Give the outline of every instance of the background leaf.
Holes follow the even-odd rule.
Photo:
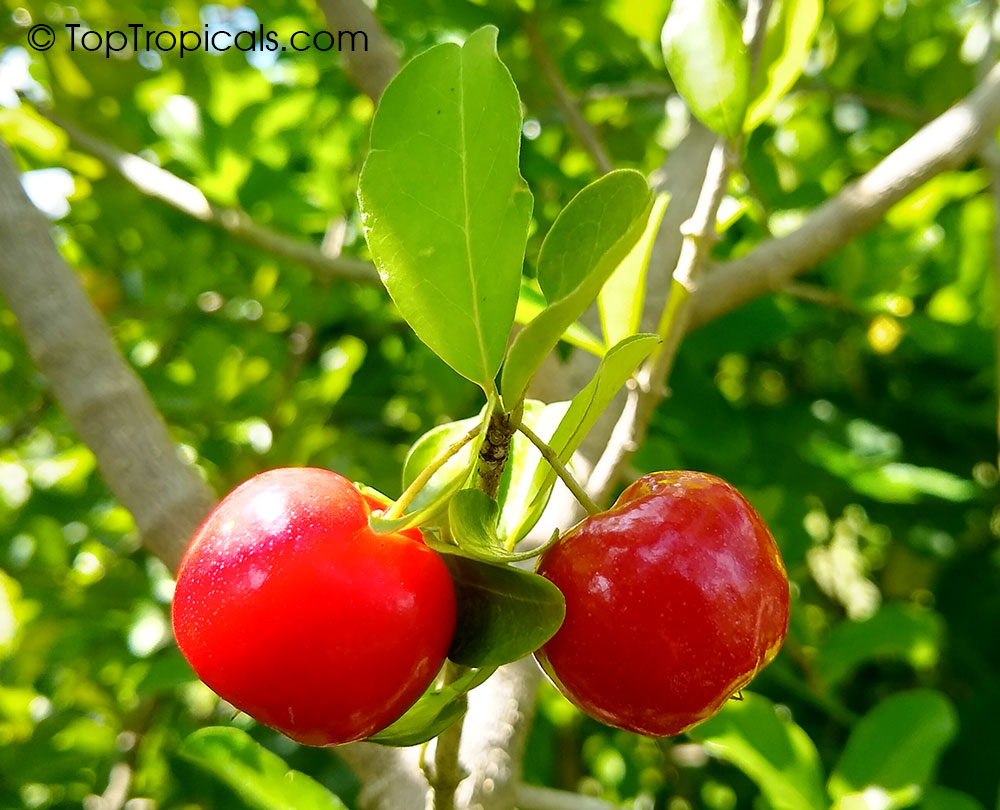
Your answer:
[[[663,218],[669,199],[669,195],[661,194],[655,200],[644,231],[639,239],[602,287],[598,300],[602,326],[606,345],[612,346],[629,336],[639,332],[645,297],[647,271],[655,238]]]
[[[443,556],[455,583],[458,602],[458,623],[449,658],[459,664],[482,667],[499,666],[519,659],[539,648],[556,632],[565,615],[565,600],[557,587],[543,577],[512,567],[487,564],[452,554]]]
[[[652,201],[652,196],[645,178],[635,170],[621,170],[608,173],[579,192],[561,212],[543,242],[538,261],[538,281],[549,305],[518,334],[508,352],[501,379],[501,390],[505,406],[511,408],[520,400],[531,377],[565,332],[594,300],[608,277],[632,247],[644,229]]]
[[[732,138],[740,133],[748,103],[749,81],[749,60],[742,38],[741,27],[726,0],[674,0],[661,33],[661,43],[666,66],[675,85],[695,116],[708,128],[725,137]]]
[[[367,241],[381,277],[397,306],[420,338],[459,373],[490,391],[502,360],[515,311],[532,201],[518,170],[521,115],[518,94],[509,73],[496,54],[497,29],[489,25],[471,34],[463,47],[444,43],[414,58],[385,89],[372,125],[371,150],[359,177],[359,197]]]
[[[930,610],[916,606],[891,603],[881,607],[875,615],[863,621],[848,621],[836,626],[819,648],[817,659],[818,668],[826,682],[834,687],[843,681],[863,663],[876,658],[880,660],[900,658],[920,669],[930,668],[937,663],[942,634],[940,617]]]
[[[773,810],[826,810],[828,802],[823,786],[823,772],[815,746],[803,729],[779,712],[769,700],[753,693],[743,692],[743,701],[728,701],[719,714],[689,731],[691,737],[704,743],[709,752],[734,764],[755,782]]]
[[[801,74],[822,16],[823,0],[775,0],[770,10],[765,37],[758,65],[751,87],[751,99],[743,126],[745,132],[750,132],[766,120],[780,100],[794,84]]]
[[[249,805],[260,810],[347,810],[340,799],[307,775],[291,769],[280,757],[269,751],[240,729],[227,727],[206,727],[188,735],[178,750],[178,754],[221,781]]]
[[[951,703],[942,693],[931,690],[913,690],[892,695],[877,705],[861,719],[851,733],[839,762],[830,777],[828,787],[835,800],[842,803],[845,798],[873,786],[890,793],[914,786],[921,788],[929,783],[942,753],[957,731],[956,715]]]

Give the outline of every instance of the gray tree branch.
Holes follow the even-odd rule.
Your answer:
[[[941,172],[958,167],[975,157],[1000,124],[1000,66],[994,66],[979,85],[965,98],[922,128],[867,173],[811,212],[797,229],[785,236],[764,241],[744,256],[721,263],[706,273],[692,300],[690,326],[696,328],[768,292],[778,289],[788,280],[809,270],[855,237],[877,225],[894,204]]]
[[[215,496],[194,468],[182,461],[163,421],[142,382],[120,354],[107,327],[53,243],[48,223],[23,192],[14,160],[6,144],[0,143],[0,290],[16,317],[32,358],[47,379],[70,423],[94,454],[103,477],[112,492],[133,515],[145,545],[175,571],[188,539],[215,502]]]
[[[348,256],[330,255],[317,246],[257,223],[244,210],[220,206],[210,202],[196,186],[136,155],[125,151],[85,131],[56,113],[33,104],[37,112],[62,129],[76,146],[99,159],[142,193],[200,221],[218,228],[238,239],[279,257],[311,267],[322,279],[340,278],[366,284],[379,284],[377,272],[370,262]]]

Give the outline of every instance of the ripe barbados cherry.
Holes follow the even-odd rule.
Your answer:
[[[421,695],[442,666],[455,629],[455,591],[445,565],[414,531],[404,534],[376,534],[368,525],[372,509],[383,505],[334,472],[311,468],[285,468],[262,473],[241,485],[222,501],[200,527],[181,561],[172,609],[173,628],[179,647],[199,677],[222,697],[257,720],[306,745],[330,745],[362,739],[393,723]]]
[[[585,713],[609,725],[652,736],[676,735],[713,715],[775,657],[786,635],[790,594],[785,569],[773,537],[758,514],[734,487],[716,477],[699,472],[675,471],[645,475],[625,490],[611,510],[585,519],[541,555],[537,571],[558,586],[566,598],[566,620],[552,639],[535,656],[559,689]]]

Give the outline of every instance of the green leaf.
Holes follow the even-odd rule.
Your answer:
[[[403,716],[386,728],[368,738],[368,741],[391,747],[406,747],[423,743],[437,736],[465,714],[467,703],[463,698],[466,693],[487,680],[495,672],[495,667],[486,667],[465,673],[450,684],[439,689],[430,688]]]
[[[933,786],[926,791],[919,805],[919,810],[984,810],[983,805],[973,797],[963,792],[945,787]]]
[[[439,542],[432,539],[427,542],[431,547],[447,553],[459,552],[462,556],[488,563],[502,563],[519,561],[538,556],[548,544],[522,552],[507,551],[497,532],[499,504],[482,491],[473,488],[459,491],[449,502],[449,522],[451,533],[458,547],[449,545],[441,548]]]
[[[744,132],[750,132],[762,123],[773,111],[776,105],[794,84],[801,74],[813,40],[818,29],[823,10],[823,0],[776,0],[771,7],[763,47],[751,90],[751,100],[743,126]]]
[[[656,198],[643,234],[629,253],[612,274],[601,290],[598,300],[605,342],[610,346],[639,331],[645,298],[646,276],[654,242],[669,200],[669,195],[661,194]]]
[[[770,701],[756,694],[744,692],[744,701],[728,701],[719,714],[691,730],[689,736],[704,743],[709,752],[732,763],[754,781],[773,810],[826,810],[829,803],[823,787],[823,773],[818,754],[812,741],[803,729],[778,711]]]
[[[570,403],[558,426],[547,442],[563,464],[567,462],[625,382],[659,342],[658,335],[641,334],[625,338],[608,351],[591,380]],[[504,534],[509,545],[522,539],[538,520],[544,510],[557,477],[555,471],[538,455],[530,486],[525,489],[519,503],[504,504],[504,513],[517,516],[516,528]],[[501,516],[501,527],[511,526],[511,521]]]
[[[915,606],[890,603],[882,606],[874,616],[862,622],[845,621],[836,625],[818,650],[817,667],[827,684],[834,687],[841,683],[862,663],[873,658],[889,658],[902,659],[919,669],[929,669],[937,663],[943,630],[941,617],[933,611]]]
[[[409,62],[386,88],[372,123],[371,148],[359,178],[359,199],[366,237],[380,276],[404,318],[427,345],[459,373],[490,391],[503,357],[516,306],[532,201],[518,170],[521,119],[520,102],[515,85],[496,52],[497,29],[489,25],[470,35],[463,48],[450,42],[432,48]]]
[[[498,524],[498,532],[506,548],[512,548],[515,544],[515,531],[525,517],[526,511],[534,496],[533,481],[540,464],[546,464],[538,450],[524,434],[519,431],[513,436],[508,466],[509,475],[501,488],[499,500],[501,509]],[[565,415],[571,403],[561,402],[546,404],[533,400],[526,400],[522,420],[542,441],[548,443]]]
[[[749,58],[743,42],[740,24],[725,0],[674,0],[661,33],[661,43],[666,66],[677,89],[695,115],[706,127],[727,138],[737,137],[742,128],[749,95]]]
[[[531,377],[564,333],[595,299],[609,276],[639,238],[645,227],[652,202],[652,196],[645,178],[635,170],[620,170],[609,173],[580,191],[559,214],[541,246],[537,267],[538,281],[549,305],[518,334],[510,348],[501,378],[501,391],[506,407],[511,408],[521,399]]]
[[[546,302],[544,297],[531,279],[522,278],[521,288],[515,318],[516,323],[524,325],[532,321],[546,308]],[[562,335],[560,339],[573,346],[584,350],[599,357],[603,357],[607,348],[596,335],[577,320],[569,326]]]
[[[840,803],[848,797],[874,787],[890,793],[913,786],[924,787],[930,781],[940,756],[957,731],[956,712],[949,700],[939,692],[931,690],[914,690],[890,696],[865,715],[854,728],[828,784],[831,796]]]
[[[392,520],[373,518],[370,523],[374,531],[383,533],[402,530],[419,525],[436,525],[435,520],[443,511],[449,498],[467,482],[473,473],[478,454],[484,439],[484,432],[477,436],[442,464],[412,500],[405,516]],[[412,445],[404,463],[402,478],[403,490],[407,489],[432,462],[472,430],[476,425],[488,422],[496,401],[492,396],[478,416],[437,426],[423,435]]]
[[[508,566],[491,565],[454,554],[444,554],[444,558],[455,584],[458,604],[458,622],[454,639],[448,657],[459,664],[482,667],[497,666],[517,660],[541,647],[558,629],[565,615],[565,601],[562,594],[554,584],[539,575]]]
[[[206,771],[222,782],[250,806],[262,810],[286,810],[293,807],[297,810],[347,810],[340,799],[310,777],[292,769],[279,757],[265,748],[240,729],[228,727],[209,727],[200,729],[187,736],[178,750],[179,755]]]

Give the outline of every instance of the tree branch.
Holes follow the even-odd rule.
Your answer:
[[[52,241],[48,223],[23,192],[14,160],[6,145],[0,140],[0,245],[0,290],[16,317],[32,358],[47,379],[71,425],[94,453],[103,478],[116,497],[132,513],[146,546],[175,571],[190,536],[217,500],[193,467],[183,463],[164,423],[142,382],[120,354],[107,327]]]
[[[331,31],[340,30],[364,31],[367,37],[367,49],[362,51],[346,50],[341,52],[344,70],[358,88],[376,102],[389,82],[400,70],[400,63],[395,46],[369,7],[360,0],[319,0],[319,4]]]
[[[527,41],[535,60],[553,91],[557,105],[561,110],[569,128],[589,154],[602,174],[609,172],[615,167],[595,129],[582,115],[576,101],[568,90],[560,72],[540,34],[535,16],[528,16],[525,22],[524,29]]]
[[[1000,64],[993,68],[969,96],[929,123],[867,173],[815,209],[795,231],[783,237],[765,240],[744,256],[721,263],[706,274],[691,302],[690,328],[696,328],[768,292],[779,288],[790,279],[809,270],[855,237],[877,225],[894,204],[939,173],[959,166],[973,158],[1000,125],[1000,68]]]
[[[127,152],[83,130],[54,112],[42,108],[25,99],[21,99],[48,120],[65,131],[75,145],[94,156],[113,169],[143,194],[166,203],[173,208],[200,221],[218,228],[238,239],[279,257],[302,264],[316,271],[323,279],[340,278],[364,284],[379,284],[377,272],[371,263],[356,258],[329,255],[319,247],[255,222],[241,209],[224,207],[211,203],[196,186],[136,155]]]

